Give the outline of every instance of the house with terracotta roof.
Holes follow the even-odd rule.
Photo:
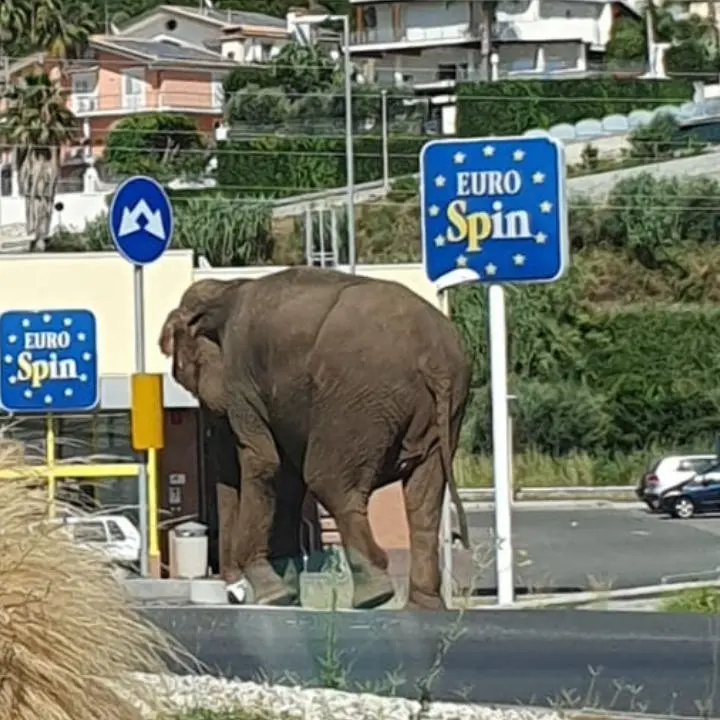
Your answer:
[[[162,5],[118,27],[108,27],[109,33],[91,36],[84,58],[67,63],[63,69],[67,80],[68,104],[79,121],[77,146],[68,149],[68,164],[84,165],[90,155],[96,158],[102,155],[107,135],[119,121],[131,114],[154,112],[177,113],[194,118],[199,132],[210,137],[222,121],[224,102],[223,81],[229,72],[241,65],[267,62],[277,54],[286,43],[304,40],[290,18],[284,19],[253,12],[222,11],[171,5]],[[11,80],[42,66],[48,70],[56,64],[38,53],[10,64],[7,74]]]

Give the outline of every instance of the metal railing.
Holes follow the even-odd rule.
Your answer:
[[[456,40],[460,41],[479,37],[480,31],[474,32],[467,28],[461,28],[457,26],[441,27],[432,28],[395,28],[388,27],[368,28],[351,33],[351,45],[358,45],[388,43],[402,43],[425,42],[448,40]]]
[[[76,116],[82,116],[82,115],[97,111],[99,107],[99,99],[96,92],[91,92],[89,93],[72,93],[70,103],[72,111]]]

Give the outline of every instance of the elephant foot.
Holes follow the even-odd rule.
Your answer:
[[[249,583],[252,591],[252,603],[259,605],[286,606],[299,604],[299,593],[297,589],[280,578],[269,563],[261,562],[245,568],[245,583]],[[235,594],[235,587],[244,582],[242,580],[234,584],[228,585],[228,595]],[[241,602],[245,602],[247,595],[247,589],[243,596]],[[292,574],[286,570],[286,576]]]
[[[420,610],[443,611],[448,610],[440,593],[429,593],[410,587],[409,594],[404,609],[409,610]]]
[[[390,601],[395,596],[395,590],[391,580],[389,574],[378,570],[370,573],[357,573],[353,575],[353,594],[352,607],[356,609],[374,609]]]

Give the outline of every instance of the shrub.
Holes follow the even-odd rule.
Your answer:
[[[720,589],[707,587],[709,588],[699,588],[684,591],[666,598],[661,603],[661,609],[665,612],[695,613],[710,614],[720,614]]]
[[[261,200],[246,202],[216,194],[198,194],[186,193],[174,199],[175,213],[172,248],[192,249],[196,254],[205,256],[211,265],[218,267],[264,264],[272,257],[274,246],[272,230],[272,206]],[[82,232],[59,232],[52,236],[51,249],[56,252],[69,251],[104,251],[113,247],[108,226],[107,214],[104,214],[87,224]]]
[[[633,130],[628,138],[631,147],[630,152],[631,157],[635,157],[646,160],[655,160],[668,157],[678,148],[679,142],[678,138],[679,126],[677,121],[672,115],[664,113],[654,117],[651,122]]]
[[[345,139],[341,137],[291,137],[279,135],[266,135],[222,143],[219,151],[217,177],[219,185],[239,196],[265,195],[269,197],[282,197],[323,189],[342,187],[346,181]],[[382,179],[382,139],[375,134],[354,138],[355,182],[360,183]],[[390,137],[389,144],[390,176],[406,175],[418,172],[418,155],[425,138],[410,136]]]
[[[138,615],[99,555],[74,543],[57,524],[47,523],[48,506],[42,494],[31,488],[31,479],[0,481],[0,573],[2,577],[0,604],[3,620],[0,624],[0,651],[3,681],[0,687],[0,705],[3,716],[17,720],[36,720],[40,718],[72,718],[76,720],[138,720],[138,701],[150,709],[162,710],[134,673],[138,672],[159,673],[168,671],[164,660],[177,655],[172,643],[161,632]],[[13,468],[12,449],[7,442],[0,449],[0,467]]]
[[[692,82],[683,80],[668,81],[659,80],[619,79],[609,76],[583,79],[549,80],[510,80],[488,83],[462,83],[457,87],[457,135],[466,137],[521,134],[528,130],[538,128],[546,129],[558,123],[574,123],[587,118],[600,119],[609,114],[626,114],[638,109],[647,110],[667,104],[681,104],[690,100],[693,93]]]
[[[193,120],[187,116],[162,113],[149,113],[129,116],[121,120],[110,132],[107,137],[103,160],[110,172],[121,177],[140,173],[152,176],[161,181],[165,181],[184,176],[195,176],[201,173],[207,161],[204,143]]]

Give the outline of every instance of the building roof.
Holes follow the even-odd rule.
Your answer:
[[[119,28],[121,33],[157,14],[163,12],[188,17],[220,27],[244,25],[253,27],[286,28],[287,24],[285,19],[254,12],[208,9],[167,4],[155,7],[142,14],[123,23]]]
[[[571,2],[599,4],[606,4],[615,2],[626,7],[632,12],[638,15],[642,14],[643,3],[639,0],[567,0]],[[398,0],[349,0],[351,5],[361,5],[396,2]],[[427,4],[429,0],[406,0],[406,4],[416,5]],[[438,5],[442,0],[437,0]]]
[[[194,46],[176,44],[168,41],[139,39],[114,36],[95,35],[90,38],[91,47],[114,53],[142,59],[146,61],[159,63],[205,65],[236,67],[237,63],[223,58],[217,53]]]

